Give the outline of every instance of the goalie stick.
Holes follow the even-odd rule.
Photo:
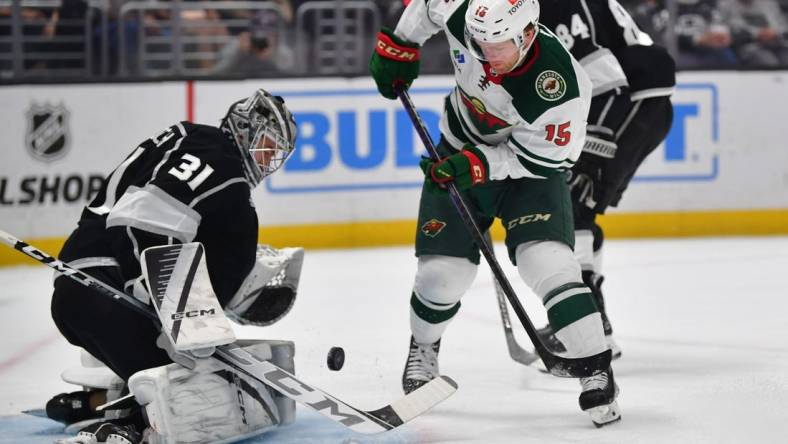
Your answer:
[[[267,385],[283,395],[316,411],[356,432],[367,434],[384,432],[398,427],[427,411],[453,394],[459,386],[448,376],[440,376],[407,395],[379,409],[366,411],[356,408],[327,393],[297,378],[292,374],[268,361],[261,360],[237,345],[232,344],[217,347],[213,357],[236,370]],[[62,274],[99,293],[112,298],[143,315],[160,327],[160,322],[157,316],[149,307],[138,300],[86,274],[1,230],[0,239],[4,243]]]
[[[551,374],[562,377],[586,377],[600,373],[609,367],[612,355],[610,350],[586,357],[578,358],[567,358],[550,352],[541,341],[532,322],[521,305],[514,291],[487,243],[481,231],[472,216],[469,207],[462,197],[454,181],[446,184],[452,202],[489,265],[496,279],[527,333],[534,346],[536,351]],[[439,160],[440,156],[404,85],[400,82],[394,88],[424,145],[432,159]]]
[[[515,338],[512,327],[507,306],[506,297],[501,286],[495,277],[494,273],[492,273],[498,306],[501,318],[508,350],[510,356],[514,361],[527,366],[540,362],[540,357],[536,354],[531,352],[521,347]],[[491,247],[492,241],[489,230],[485,234],[485,239]],[[491,252],[494,258],[496,253],[491,248]]]

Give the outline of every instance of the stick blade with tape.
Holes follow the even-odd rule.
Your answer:
[[[152,247],[144,250],[141,257],[143,273],[156,311],[162,324],[162,331],[165,332],[177,351],[185,351],[233,343],[236,338],[211,285],[206,264],[204,248],[202,244],[195,242],[182,244]]]

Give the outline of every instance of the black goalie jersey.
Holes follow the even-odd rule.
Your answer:
[[[254,264],[258,227],[256,212],[251,201],[250,186],[244,175],[241,154],[230,139],[215,127],[182,122],[168,128],[160,134],[143,142],[107,177],[104,185],[96,197],[83,211],[78,227],[66,243],[59,257],[79,268],[102,266],[118,267],[123,280],[122,285],[128,292],[141,275],[139,260],[141,251],[150,246],[175,243],[200,242],[204,244],[211,281],[222,306],[232,297]]]

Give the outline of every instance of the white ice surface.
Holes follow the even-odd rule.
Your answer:
[[[441,344],[441,371],[458,381],[460,389],[452,398],[398,431],[372,437],[355,434],[301,407],[297,422],[259,442],[574,443],[788,443],[788,237],[608,241],[605,268],[608,311],[625,355],[615,363],[623,420],[612,426],[596,430],[577,406],[578,382],[548,376],[516,364],[508,358],[488,268],[483,266]],[[292,312],[281,322],[268,328],[239,328],[240,335],[296,341],[296,372],[305,380],[363,409],[375,409],[401,396],[399,381],[408,343],[408,304],[415,266],[411,248],[307,252],[298,299]],[[54,393],[77,389],[59,380],[60,371],[78,363],[78,352],[60,337],[49,316],[51,272],[43,266],[0,268],[0,405],[0,428],[23,430],[12,425],[25,419],[8,417],[24,409],[40,407]],[[541,325],[546,317],[540,303],[521,283],[501,243],[495,249],[534,323]],[[328,371],[325,356],[331,346],[342,346],[346,352],[346,366],[339,372]],[[33,434],[44,435],[41,427],[25,422]],[[525,334],[519,334],[520,343],[527,344]]]

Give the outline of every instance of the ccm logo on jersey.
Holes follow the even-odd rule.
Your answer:
[[[206,310],[204,309],[194,310],[183,312],[176,312],[171,315],[171,320],[181,320],[185,318],[191,318],[211,315],[215,315],[215,309],[211,308]]]
[[[551,217],[551,213],[545,214],[534,214],[522,216],[516,219],[511,220],[507,224],[507,229],[512,229],[518,225],[527,224],[533,222],[548,221]]]

